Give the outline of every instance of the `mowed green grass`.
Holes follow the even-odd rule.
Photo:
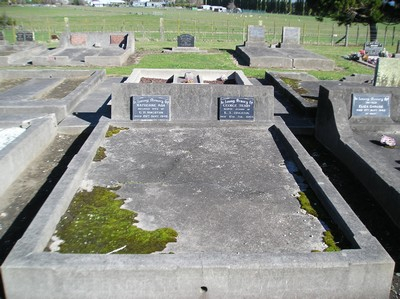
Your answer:
[[[266,43],[274,43],[279,42],[283,26],[300,27],[302,32],[302,41],[305,48],[334,60],[337,66],[335,70],[330,72],[314,71],[308,72],[319,78],[335,80],[354,73],[363,73],[372,74],[374,70],[352,61],[344,60],[344,56],[362,49],[362,45],[368,37],[368,27],[361,25],[355,25],[350,28],[350,41],[351,47],[344,47],[342,43],[335,45],[336,41],[344,35],[345,28],[328,19],[318,23],[314,17],[257,13],[229,14],[171,8],[165,9],[125,7],[127,8],[107,7],[99,8],[79,6],[48,7],[44,6],[5,6],[0,8],[0,13],[14,18],[20,28],[35,31],[36,41],[50,43],[50,34],[60,34],[65,30],[67,21],[71,32],[105,31],[109,32],[134,31],[136,42],[135,48],[139,58],[136,63],[128,66],[107,68],[107,74],[112,75],[125,76],[130,74],[133,68],[177,68],[200,69],[242,69],[248,77],[264,78],[266,69],[259,69],[238,65],[233,58],[232,54],[236,46],[242,44],[246,39],[246,30],[248,25],[264,25],[266,29]],[[162,54],[162,49],[176,47],[176,36],[183,33],[193,34],[196,38],[196,47],[207,50],[209,54]],[[400,25],[387,27],[379,23],[378,30],[380,42],[386,41],[387,51],[394,52],[400,36]],[[6,31],[6,36],[10,40],[13,34],[11,30]],[[164,31],[164,35],[160,33],[160,23]]]
[[[266,29],[266,38],[269,43],[279,43],[283,26],[300,27],[303,35],[302,42],[306,44],[327,44],[334,43],[344,36],[345,30],[344,26],[340,26],[328,19],[318,23],[314,17],[260,13],[253,14],[249,13],[237,14],[217,13],[206,11],[194,11],[186,9],[168,8],[164,9],[128,7],[124,8],[112,7],[64,6],[55,7],[47,6],[0,6],[0,12],[15,19],[19,27],[37,32],[37,39],[45,41],[49,38],[50,33],[61,34],[65,28],[65,18],[68,18],[69,26],[71,31],[133,31],[137,37],[146,40],[158,40],[162,39],[160,32],[160,22],[163,23],[164,34],[163,38],[167,41],[175,40],[177,35],[184,33],[189,33],[195,35],[198,42],[227,42],[231,41],[236,42],[246,40],[246,29],[248,25],[264,25]],[[400,25],[390,27],[379,23],[378,30],[380,42],[386,41],[387,46],[400,39]],[[350,43],[362,45],[368,37],[368,26],[355,25],[350,28]]]

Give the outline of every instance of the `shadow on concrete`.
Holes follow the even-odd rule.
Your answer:
[[[66,170],[71,160],[78,152],[94,128],[89,127],[77,137],[60,160],[58,164],[51,172],[44,183],[33,196],[29,202],[20,213],[4,235],[0,240],[0,264],[2,264],[15,244],[22,236],[56,185]],[[0,280],[0,297],[1,299],[5,298],[4,289],[2,280]]]

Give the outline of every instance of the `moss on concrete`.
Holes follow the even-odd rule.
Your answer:
[[[104,159],[105,157],[106,159],[106,153],[105,155],[106,150],[105,148],[100,146],[97,150],[97,151],[94,158],[93,157],[93,161],[98,162]]]
[[[97,253],[103,254],[113,252],[129,254],[147,254],[164,250],[168,242],[176,242],[177,232],[171,228],[162,228],[152,231],[147,231],[139,228],[132,224],[139,222],[135,218],[138,213],[120,208],[124,201],[121,199],[117,199],[118,195],[106,188],[96,186],[91,192],[85,191],[78,192],[75,196],[69,208],[62,218],[57,227],[56,235],[65,242],[60,245],[60,253],[78,253],[82,254]]]
[[[119,133],[124,130],[128,130],[128,128],[119,127],[109,126],[109,128],[107,132],[106,133],[105,137],[108,138],[113,136]]]
[[[312,215],[318,218],[319,216],[317,212],[311,205],[310,201],[304,192],[299,192],[299,196],[297,198],[300,203],[302,209],[304,209],[307,213]]]
[[[325,243],[328,247],[323,251],[326,252],[330,252],[341,251],[341,248],[337,246],[333,236],[331,232],[332,231],[325,231],[323,235],[323,239]]]

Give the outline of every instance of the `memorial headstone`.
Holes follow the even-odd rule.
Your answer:
[[[254,46],[258,44],[260,45],[260,44],[264,46],[265,44],[265,30],[264,26],[249,25],[248,27],[247,40],[245,43],[245,46]]]
[[[281,44],[280,46],[284,48],[291,47],[296,47],[300,45],[300,28],[298,27],[283,27],[282,32],[282,39]]]
[[[193,36],[189,34],[183,34],[179,36],[178,35],[177,42],[177,46],[180,47],[194,47],[194,43],[195,39],[194,36]]]
[[[250,120],[250,121],[254,120],[254,98],[250,97],[221,97],[219,100],[219,111],[218,115],[219,120]]]
[[[132,96],[132,120],[162,120],[166,121],[170,120],[170,96],[166,95],[155,96],[151,95],[145,95],[141,96]]]
[[[394,87],[400,87],[400,59],[379,57],[377,65],[375,69],[375,75],[374,84],[375,86]]]
[[[376,42],[369,42],[365,43],[364,48],[365,51],[368,56],[379,56],[379,53],[383,51],[383,46],[382,44],[375,41]]]
[[[34,34],[33,32],[21,31],[16,33],[16,41],[19,42],[26,42],[24,41],[33,42],[34,40]]]
[[[0,31],[0,41],[4,41],[4,35],[2,31]]]
[[[372,94],[368,93],[362,94],[354,93],[352,100],[352,116],[380,117],[390,117],[390,102],[391,94]]]

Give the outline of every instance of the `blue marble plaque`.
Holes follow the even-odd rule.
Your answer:
[[[254,120],[254,98],[250,97],[221,97],[219,101],[219,120],[250,120],[250,121]]]
[[[164,120],[166,121],[170,120],[170,96],[166,95],[155,96],[151,95],[151,96],[145,95],[147,96],[132,96],[132,120]]]
[[[390,102],[391,94],[353,94],[352,105],[352,116],[380,117],[390,117]]]

